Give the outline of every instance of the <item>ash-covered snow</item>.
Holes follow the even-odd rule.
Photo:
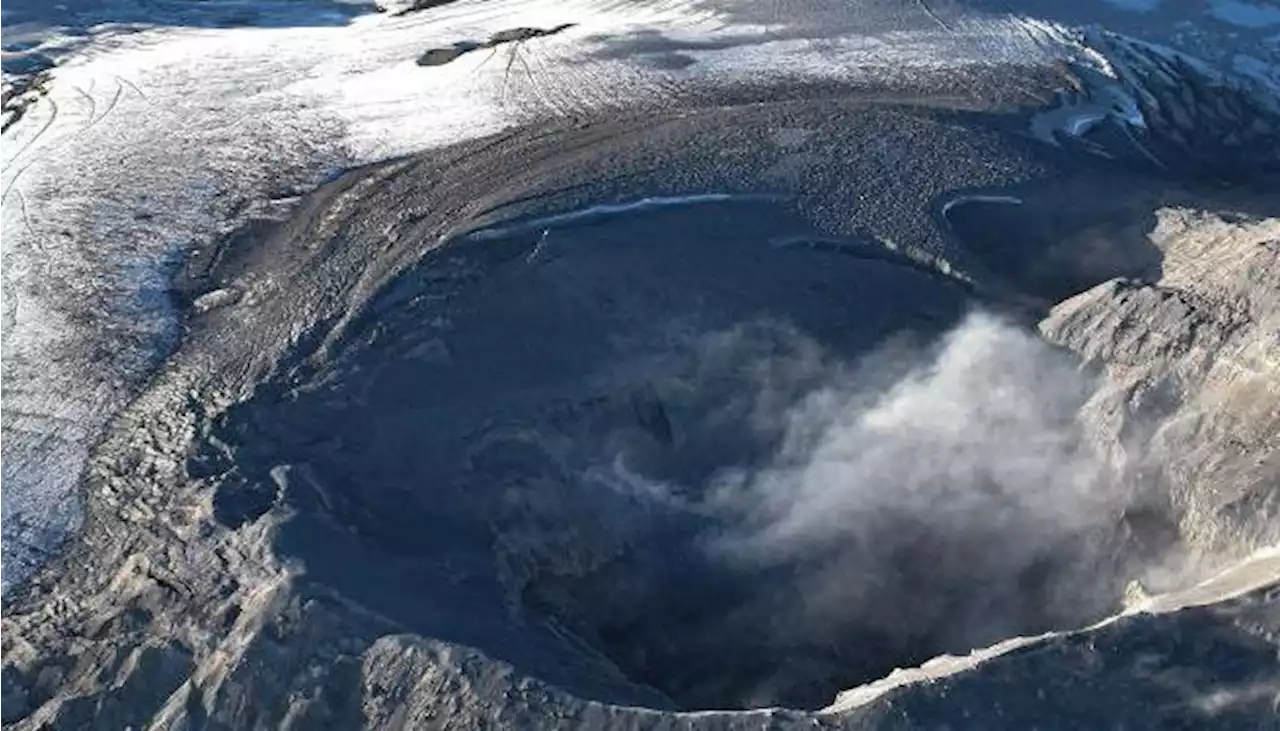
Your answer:
[[[3,585],[6,590],[46,559],[79,520],[77,485],[91,448],[108,421],[136,395],[183,336],[182,309],[210,310],[236,301],[237,291],[217,289],[177,302],[169,279],[190,255],[217,250],[243,226],[284,218],[303,194],[348,168],[477,138],[541,118],[574,119],[586,113],[696,95],[705,86],[791,81],[837,81],[891,89],[909,86],[916,76],[995,66],[1045,67],[1067,57],[1123,80],[1114,59],[1095,54],[1075,26],[1092,22],[1200,57],[1264,84],[1280,85],[1279,13],[1272,4],[1221,0],[1190,12],[1169,2],[972,2],[972,8],[895,0],[869,1],[850,14],[827,3],[733,3],[726,0],[463,0],[403,14],[369,12],[361,3],[315,2],[99,3],[10,3],[5,9],[5,115],[3,184]],[[1172,594],[1141,598],[1136,607],[1155,613],[1218,600],[1275,580],[1274,555],[1263,554],[1209,582]],[[1034,131],[1048,141],[1063,127],[1080,134],[1108,115],[1138,127],[1142,120],[1130,97],[1119,96],[1061,108]],[[428,69],[414,63],[425,50],[488,40],[514,28],[550,29],[569,24],[561,33],[488,47]],[[939,675],[1036,640],[1014,638],[958,664],[945,660],[886,680],[887,685]],[[867,703],[888,688],[871,686],[843,695],[830,711]],[[24,92],[12,112],[9,96],[42,73],[48,74]]]
[[[166,292],[167,279],[186,254],[214,246],[244,222],[273,214],[336,170],[493,133],[523,121],[576,114],[696,90],[702,83],[793,78],[881,82],[968,64],[1048,63],[1069,42],[1050,26],[1009,18],[977,18],[939,27],[916,9],[900,21],[891,5],[832,29],[737,19],[731,3],[479,0],[449,4],[400,17],[369,14],[349,21],[321,3],[307,16],[295,4],[235,5],[226,16],[210,14],[217,4],[167,5],[153,18],[128,3],[115,23],[70,32],[47,13],[13,31],[41,37],[55,56],[73,38],[78,45],[51,70],[46,92],[6,134],[3,151],[5,436],[4,585],[23,576],[76,520],[74,485],[98,429],[132,396],[181,334],[177,313]],[[426,49],[522,27],[547,28],[573,22],[565,32],[466,56],[444,66],[424,70],[413,62]],[[71,18],[87,25],[112,20],[110,4]],[[675,69],[653,60],[673,48],[688,62]],[[237,11],[255,12],[233,28]],[[629,47],[632,38],[662,43]],[[875,33],[855,31],[864,21]]]

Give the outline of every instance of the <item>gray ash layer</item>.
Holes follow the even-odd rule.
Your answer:
[[[896,105],[844,90],[790,89],[789,100],[762,104],[760,89],[653,115],[542,125],[350,172],[307,197],[288,220],[253,228],[188,263],[175,288],[188,309],[185,341],[152,385],[114,422],[85,475],[86,525],[56,559],[6,598],[3,722],[17,728],[530,728],[879,728],[1274,727],[1279,619],[1274,587],[1227,602],[1046,636],[959,674],[825,710],[678,711],[783,706],[815,709],[893,669],[1011,637],[1081,627],[1115,612],[1131,582],[1170,588],[1277,540],[1275,352],[1280,352],[1280,231],[1271,158],[1256,154],[1247,169],[1203,166],[1205,146],[1148,114],[1142,136],[1113,122],[1059,147],[1031,138],[1027,113]],[[1063,76],[1051,90],[1096,101],[1103,91]],[[1226,118],[1204,111],[1179,130],[1212,128]],[[1131,165],[1141,143],[1164,165]]]

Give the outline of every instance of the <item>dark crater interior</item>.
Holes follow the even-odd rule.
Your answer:
[[[945,207],[941,215],[948,229],[1004,283],[1048,303],[1055,303],[1117,276],[1155,282],[1160,278],[1162,254],[1151,243],[1147,235],[1156,227],[1153,212],[1159,203],[1122,189],[1133,182],[1131,177],[1117,173],[1112,181],[1103,184],[1096,175],[1063,184],[1051,195],[1009,195],[960,197]],[[1082,215],[1076,201],[1090,201],[1090,215]]]
[[[839,247],[779,247],[769,242],[815,234],[786,208],[752,202],[688,206],[539,231],[457,240],[432,251],[382,290],[329,351],[228,412],[192,458],[191,471],[214,481],[216,516],[229,527],[242,526],[282,503],[294,512],[279,534],[277,551],[308,566],[302,581],[329,586],[413,631],[479,648],[531,675],[588,698],[687,709],[824,706],[837,692],[946,652],[962,652],[1008,636],[1082,624],[1113,606],[1123,581],[1124,526],[1075,535],[1017,563],[984,564],[988,537],[944,533],[906,513],[879,527],[901,547],[849,581],[849,612],[812,612],[811,566],[792,561],[728,562],[707,547],[734,525],[726,514],[708,510],[708,489],[727,468],[756,469],[773,459],[785,437],[782,422],[761,424],[761,408],[781,413],[824,384],[833,363],[853,363],[870,354],[918,348],[957,324],[975,306],[972,293],[948,277],[883,258],[843,255]],[[1070,294],[1100,275],[1089,261],[1063,278],[998,243],[987,227],[1018,227],[1030,250],[1053,239],[1053,224],[1028,209],[976,203],[953,208],[948,221],[1005,273],[1050,298]],[[873,392],[893,382],[908,365],[890,358],[862,377],[858,388]],[[1096,590],[1066,599],[1055,589],[1080,573],[1090,575]],[[1139,251],[1121,268],[1148,269],[1156,262]]]

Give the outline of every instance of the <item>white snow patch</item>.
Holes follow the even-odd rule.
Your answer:
[[[1126,10],[1145,13],[1154,10],[1160,6],[1163,0],[1105,0],[1111,5]]]
[[[994,64],[1044,64],[1061,55],[1067,36],[1057,31],[1029,33],[1020,18],[961,22],[949,30],[931,29],[879,33],[778,37],[770,27],[730,22],[722,15],[681,2],[613,5],[604,13],[598,0],[553,3],[501,0],[486,4],[458,3],[426,16],[398,19],[372,18],[330,32],[324,43],[331,56],[290,90],[326,99],[327,111],[349,124],[348,144],[356,159],[397,155],[494,132],[531,117],[563,116],[586,109],[599,109],[641,99],[658,100],[703,81],[738,82],[815,78],[861,81],[909,78],[923,70]],[[483,41],[496,31],[522,26],[547,28],[574,22],[573,26],[555,35],[474,51],[440,66],[419,69],[412,61],[422,52],[464,41]],[[642,35],[671,43],[690,64],[676,70],[649,64],[645,51],[627,51],[629,40]]]
[[[778,196],[754,194],[703,193],[678,196],[658,196],[617,203],[594,205],[549,216],[514,223],[510,225],[485,228],[464,234],[462,238],[472,240],[493,240],[520,233],[557,228],[602,218],[635,213],[641,213],[670,208],[709,204],[735,202],[762,202],[781,200]]]
[[[1008,195],[978,194],[970,194],[957,196],[947,201],[941,208],[941,213],[944,217],[955,205],[974,202],[1003,203],[1013,205],[1021,205],[1025,202],[1020,198]]]
[[[1275,94],[1280,95],[1280,64],[1266,62],[1256,57],[1243,54],[1235,54],[1231,60],[1233,71],[1242,76],[1253,80],[1272,90]]]
[[[1280,7],[1270,3],[1248,2],[1241,0],[1211,0],[1207,12],[1217,19],[1224,22],[1247,28],[1262,28],[1273,25],[1280,25]]]
[[[1191,587],[1151,597],[1144,597],[1122,612],[1078,631],[1087,633],[1134,614],[1161,614],[1225,601],[1280,582],[1280,545],[1261,550],[1244,560]],[[1067,633],[1052,632],[1034,636],[1013,637],[986,648],[977,649],[965,656],[942,655],[914,668],[896,670],[885,678],[840,693],[832,704],[823,709],[822,713],[837,713],[864,705],[895,689],[908,685],[958,674],[1011,651],[1040,641]],[[1236,701],[1236,697],[1227,698],[1207,692],[1202,701],[1207,704],[1219,704]]]

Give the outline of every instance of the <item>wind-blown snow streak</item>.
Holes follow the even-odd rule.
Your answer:
[[[760,201],[765,202],[779,200],[779,196],[717,193],[704,193],[678,196],[646,197],[638,200],[612,204],[601,204],[549,216],[536,218],[507,225],[481,229],[462,234],[462,239],[475,240],[491,240],[533,231],[554,229],[570,225],[592,222],[623,214],[651,212],[662,209],[711,203]]]

